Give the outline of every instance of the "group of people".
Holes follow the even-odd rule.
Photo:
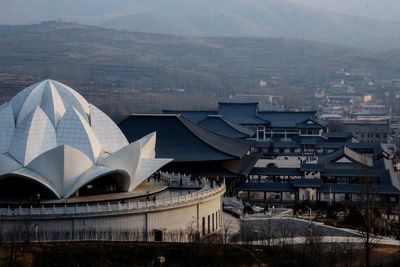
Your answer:
[[[29,196],[28,199],[28,204],[31,205],[37,205],[41,203],[41,196],[40,192],[38,192],[32,196]]]

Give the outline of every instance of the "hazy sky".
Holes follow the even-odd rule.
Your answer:
[[[52,13],[55,17],[76,16],[105,15],[104,12],[108,13],[112,13],[116,11],[130,10],[134,7],[140,8],[142,6],[159,6],[178,10],[184,5],[190,4],[194,9],[201,9],[202,6],[215,6],[223,3],[227,6],[234,5],[242,1],[236,0],[176,0],[172,1],[164,0],[0,0],[0,24],[9,23],[25,23],[35,21],[48,20]],[[400,0],[287,0],[286,1],[299,4],[317,9],[321,9],[341,13],[359,16],[379,19],[400,21]],[[256,6],[260,4],[260,0],[247,0],[247,6]],[[284,2],[285,0],[269,0],[270,1]]]
[[[400,0],[286,0],[293,3],[306,5],[315,8],[317,8],[335,12],[379,19],[392,20],[400,21]]]

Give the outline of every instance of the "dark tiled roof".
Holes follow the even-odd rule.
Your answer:
[[[378,171],[374,172],[369,169],[370,170],[360,169],[342,169],[336,168],[338,169],[326,169],[325,172],[324,170],[322,175],[325,176],[345,177],[376,177],[380,175],[381,171]]]
[[[296,127],[297,124],[302,122],[311,117],[314,117],[316,112],[314,111],[301,112],[279,111],[262,111],[257,113],[257,115],[262,118],[271,122],[271,127],[281,128],[292,127]]]
[[[318,164],[323,164],[327,167],[328,166],[334,166],[331,164],[334,164],[336,160],[340,159],[340,158],[344,157],[355,163],[368,167],[374,167],[373,163],[374,163],[372,158],[365,156],[362,155],[351,149],[346,146],[344,146],[344,147],[333,152],[322,156],[318,159]]]
[[[353,137],[353,133],[351,132],[325,132],[321,134],[325,137],[328,139],[329,142],[331,139],[337,139],[349,141]]]
[[[349,148],[357,152],[362,153],[366,153],[378,155],[382,153],[383,152],[382,148],[380,144],[369,143],[365,143],[359,142],[361,143],[355,143],[347,142],[346,145]]]
[[[328,184],[326,183],[321,185],[323,186],[320,188],[320,192],[327,193],[366,193],[366,190],[364,185],[360,184]],[[377,185],[376,188],[371,189],[372,193],[383,194],[396,195],[400,195],[400,191],[393,186],[389,185]]]
[[[327,149],[329,148],[338,149],[344,146],[344,143],[342,142],[328,142],[318,141],[316,145],[317,148],[327,148]]]
[[[209,116],[198,123],[201,126],[209,130],[221,135],[228,136],[234,138],[247,138],[252,137],[255,133],[255,131],[238,124],[235,123],[223,118],[221,115],[209,115]]]
[[[318,129],[323,128],[327,126],[327,124],[320,121],[314,118],[310,117],[305,120],[296,124],[296,127],[299,128],[305,128]]]
[[[255,141],[254,146],[254,147],[259,148],[267,148],[274,142],[270,141]]]
[[[319,171],[319,172],[324,170],[324,165],[322,164],[311,164],[303,163],[305,164],[301,164],[300,170],[303,171]]]
[[[178,110],[163,110],[161,111],[165,114],[181,114],[181,115],[195,123],[198,123],[206,118],[210,115],[215,115],[218,113],[215,111],[198,111]]]
[[[251,170],[250,175],[273,175],[292,176],[301,176],[302,174],[299,168],[288,168],[268,167],[263,167],[265,168],[260,167],[256,167]]]
[[[317,138],[301,138],[300,140],[300,144],[303,145],[316,145],[317,143]]]
[[[234,173],[227,169],[222,166],[226,161],[198,161],[196,162],[173,162],[162,168],[164,171],[180,173],[186,173],[191,174],[195,176],[213,177],[217,176],[226,177],[245,177],[245,175]],[[232,160],[235,161],[237,160]]]
[[[344,131],[353,132],[373,132],[371,131],[380,132],[388,132],[389,130],[389,124],[387,123],[364,123],[359,122],[355,123],[344,123],[340,125],[343,127]]]
[[[237,186],[237,190],[258,191],[262,191],[275,192],[273,191],[279,192],[283,191],[284,192],[293,192],[297,191],[297,189],[293,187],[291,183],[277,183],[259,182],[261,183],[255,182],[251,182],[249,183],[244,183],[240,184]]]
[[[241,175],[245,176],[249,175],[250,171],[252,170],[254,166],[257,162],[261,155],[260,153],[251,153],[253,154],[246,155],[240,159],[236,160],[225,161],[222,165],[224,168],[232,173]]]
[[[229,120],[239,124],[246,125],[269,125],[270,123],[269,121],[262,118],[257,115],[258,109],[258,103],[218,103],[218,114]]]
[[[321,187],[321,180],[319,179],[293,179],[293,187],[310,187],[317,188]]]
[[[283,148],[296,148],[300,147],[299,143],[295,141],[277,141],[273,142],[273,144],[274,147]]]
[[[251,146],[246,141],[222,136],[209,131],[195,124],[189,120],[179,115],[174,115],[158,114],[156,115],[131,115],[120,123],[119,126],[127,138],[129,142],[133,142],[150,133],[155,131],[157,135],[156,150],[157,157],[166,158],[174,158],[175,161],[183,162],[192,161],[202,161],[225,160],[239,159],[245,155]]]
[[[327,184],[329,183],[320,184],[318,182],[319,179],[296,179],[302,182],[297,185],[290,183],[269,183],[265,182],[257,183],[258,182],[244,183],[238,185],[237,190],[248,191],[256,191],[279,192],[293,192],[297,191],[297,187],[318,187],[318,183],[319,187],[318,191],[324,193],[365,193],[365,186],[358,184]],[[372,190],[379,194],[400,195],[400,191],[393,186],[387,185],[381,185]],[[310,181],[310,184],[306,183]]]
[[[327,193],[358,193],[362,192],[363,187],[359,184],[332,184],[324,183],[319,190],[320,192]]]

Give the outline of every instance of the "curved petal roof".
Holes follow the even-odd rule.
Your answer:
[[[122,189],[126,191],[133,189],[164,165],[172,159],[155,159],[155,147],[156,137],[155,133],[148,135],[130,145],[118,127],[109,117],[96,107],[90,104],[78,93],[68,86],[52,80],[45,80],[23,90],[19,93],[8,103],[0,106],[0,177],[11,176],[15,179],[24,178],[32,180],[47,188],[58,197],[68,197],[85,185],[98,178],[107,175],[117,175]]]
[[[8,151],[15,130],[15,126],[13,112],[12,108],[10,104],[6,104],[0,111],[0,153],[4,153]]]
[[[48,150],[57,146],[56,136],[56,132],[47,115],[43,112],[39,106],[21,121],[21,122],[16,129],[8,152],[20,163],[25,166],[36,157]]]

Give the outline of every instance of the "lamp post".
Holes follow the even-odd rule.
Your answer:
[[[311,233],[312,233],[312,220],[311,218],[312,214],[312,210],[309,206],[305,205],[305,206],[309,211],[309,223],[308,227]]]

